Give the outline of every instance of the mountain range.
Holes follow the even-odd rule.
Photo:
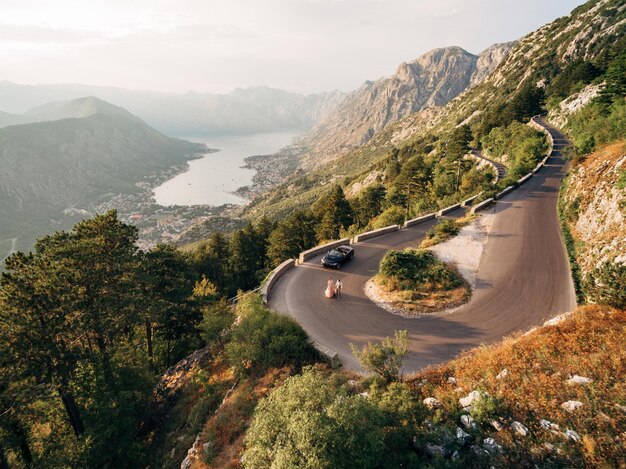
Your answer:
[[[40,111],[30,110],[52,102],[71,100],[87,96],[94,96],[102,100],[126,109],[156,129],[170,136],[201,134],[216,134],[261,132],[293,129],[306,131],[342,101],[345,95],[339,91],[307,95],[279,90],[263,86],[243,89],[239,88],[228,94],[197,93],[192,91],[180,94],[72,84],[68,85],[22,85],[5,81],[0,83],[0,126],[10,125],[36,121]]]
[[[303,166],[308,167],[316,167],[350,150],[367,143],[372,136],[388,124],[423,109],[445,105],[468,88],[479,83],[493,72],[514,46],[514,42],[493,45],[476,56],[459,47],[448,47],[431,50],[412,61],[400,64],[393,76],[374,81],[367,81],[358,89],[349,94],[335,109],[319,121],[311,131],[303,139],[310,151],[303,159]]]

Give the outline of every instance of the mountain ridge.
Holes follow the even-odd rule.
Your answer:
[[[476,56],[458,46],[438,48],[431,50],[411,61],[401,63],[392,76],[373,81],[367,81],[360,87],[351,93],[324,119],[319,122],[302,140],[309,146],[309,154],[302,157],[302,165],[309,169],[325,163],[352,149],[366,144],[374,135],[388,124],[420,110],[444,105],[471,86],[478,84],[493,71],[506,56],[516,42],[512,41],[507,43],[494,44]]]

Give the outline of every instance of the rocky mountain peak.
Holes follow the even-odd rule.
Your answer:
[[[400,63],[393,76],[375,81],[368,81],[347,96],[336,109],[319,122],[306,138],[312,151],[311,157],[304,160],[303,164],[309,167],[318,165],[365,143],[378,131],[391,122],[425,108],[445,105],[470,86],[481,81],[493,71],[511,48],[513,43],[496,44],[477,56],[457,46],[434,49],[411,61]]]

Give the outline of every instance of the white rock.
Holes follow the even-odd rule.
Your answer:
[[[575,442],[579,442],[582,440],[581,439],[580,435],[576,432],[572,430],[568,429],[566,429],[564,433],[567,439]]]
[[[508,375],[509,374],[508,369],[504,368],[496,377],[496,379],[500,380],[501,379],[506,378]]]
[[[432,397],[428,397],[423,400],[424,404],[431,409],[441,407],[441,402],[437,399]]]
[[[450,377],[447,378],[447,383],[451,385],[456,385],[457,383],[457,381],[455,377],[450,376]]]
[[[462,393],[464,392],[464,388],[460,387],[458,387],[454,389],[454,392],[458,394]]]
[[[593,380],[589,378],[577,375],[573,375],[573,376],[565,382],[569,385],[583,385],[591,383]]]
[[[459,399],[459,404],[463,407],[471,406],[474,402],[480,400],[481,396],[481,394],[477,391],[471,391],[466,397]]]
[[[559,428],[560,428],[558,424],[555,424],[545,419],[541,419],[540,422],[541,427],[546,430],[559,430]]]
[[[459,427],[457,427],[456,432],[456,436],[457,440],[459,440],[463,442],[467,441],[466,440],[470,435],[461,428]]]
[[[488,452],[492,454],[496,454],[500,452],[503,448],[492,438],[485,438],[483,441],[482,445]]]
[[[511,424],[511,428],[515,434],[522,436],[527,436],[528,434],[528,428],[524,426],[524,425],[517,421],[515,421]]]
[[[495,430],[499,432],[500,431],[501,431],[503,427],[501,423],[496,420],[491,420],[490,423]]]
[[[626,414],[626,406],[621,405],[619,404],[615,404],[615,407],[621,412]]]
[[[460,454],[458,450],[455,450],[451,457],[451,460],[456,461],[460,459]]]
[[[366,391],[359,394],[359,395],[363,397],[368,398],[369,396],[369,392]]]
[[[460,418],[461,422],[465,428],[470,429],[472,429],[477,427],[477,425],[472,417],[468,415],[462,415]]]
[[[571,413],[574,412],[583,406],[583,403],[579,401],[575,401],[571,400],[573,401],[568,401],[561,404],[561,408]]]
[[[554,451],[554,445],[551,444],[546,442],[543,446],[547,451],[552,452]]]

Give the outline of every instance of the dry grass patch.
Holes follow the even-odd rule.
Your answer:
[[[505,428],[498,432],[488,423],[482,425],[478,439],[491,436],[505,449],[500,458],[503,467],[531,467],[536,464],[540,467],[626,467],[626,411],[621,406],[626,406],[626,312],[600,306],[587,306],[580,308],[555,326],[543,327],[526,335],[507,339],[496,345],[478,348],[444,365],[431,368],[414,376],[409,380],[414,390],[421,398],[434,397],[442,402],[442,408],[437,411],[436,419],[456,424],[462,412],[458,399],[474,390],[487,392],[496,404],[495,417]],[[509,425],[516,420],[528,427],[530,433],[525,437],[516,436]],[[573,413],[565,410],[560,406],[566,401],[580,401],[584,405]],[[568,379],[575,375],[592,379],[588,384],[568,384]],[[559,426],[554,432],[541,426],[540,422],[543,418]],[[577,433],[581,440],[577,442],[567,439],[563,434],[569,429]],[[448,381],[451,376],[455,381]]]

